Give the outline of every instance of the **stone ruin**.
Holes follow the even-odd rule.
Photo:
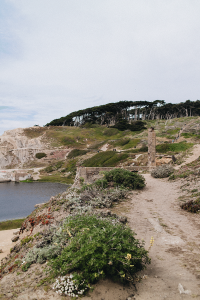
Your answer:
[[[156,167],[156,134],[153,127],[152,127],[148,129],[148,165],[150,170]]]

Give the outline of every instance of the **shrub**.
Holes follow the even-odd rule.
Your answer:
[[[113,279],[118,279],[124,282],[133,281],[136,273],[145,268],[145,264],[151,263],[148,255],[148,251],[145,250],[142,243],[134,237],[135,235],[130,228],[120,224],[113,224],[111,220],[105,219],[100,219],[95,216],[87,215],[78,215],[74,217],[69,217],[63,226],[71,238],[70,243],[63,250],[61,254],[56,258],[51,260],[49,264],[52,269],[53,276],[63,276],[73,271],[73,278],[79,286],[84,280],[86,284],[97,282],[100,278],[109,277]]]
[[[53,166],[49,166],[44,169],[44,171],[48,173],[55,171],[54,170]]]
[[[140,189],[144,187],[145,185],[145,181],[144,177],[136,173],[126,170],[117,168],[107,172],[104,172],[104,180],[106,180],[109,184],[109,182],[113,182],[115,186],[123,186],[123,187],[135,190],[136,189]]]
[[[168,165],[162,165],[160,166],[159,166],[151,171],[151,176],[155,178],[164,178],[168,177],[173,173],[174,169],[172,166]]]
[[[35,157],[38,159],[40,159],[47,156],[46,153],[36,153]]]
[[[181,205],[181,208],[189,212],[194,213],[198,213],[200,210],[200,200],[198,199],[196,200],[191,200]]]
[[[88,167],[112,167],[116,166],[119,161],[126,159],[128,156],[128,154],[123,153],[123,154],[112,151],[104,151],[106,152],[101,152],[88,159],[83,162],[83,166]]]
[[[68,154],[68,158],[71,158],[86,154],[87,152],[87,150],[74,149]]]

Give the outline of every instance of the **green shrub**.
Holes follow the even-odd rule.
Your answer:
[[[135,235],[130,228],[120,224],[113,224],[111,220],[105,219],[100,219],[95,216],[87,215],[78,215],[74,217],[69,217],[63,226],[72,238],[69,244],[63,250],[61,254],[56,258],[51,260],[49,264],[52,269],[53,276],[62,276],[73,272],[73,277],[77,284],[81,283],[85,280],[85,284],[97,282],[101,278],[107,277],[120,280],[124,282],[128,282],[133,281],[136,273],[145,268],[145,264],[149,264],[150,260],[148,256],[148,251],[146,251],[141,243],[134,237]]]
[[[35,157],[38,159],[40,159],[47,156],[46,153],[36,153]]]
[[[68,158],[71,158],[83,155],[87,153],[87,150],[74,149],[68,154]]]
[[[60,169],[63,165],[65,163],[62,161],[60,161],[56,163],[54,167],[55,167],[56,170]]]
[[[52,172],[56,169],[53,168],[53,166],[49,166],[45,168],[44,171],[48,173]]]
[[[123,153],[118,153],[114,151],[104,151],[106,152],[101,152],[88,159],[83,162],[83,166],[88,167],[113,167],[117,165],[120,161],[126,159],[128,156],[128,154]]]
[[[28,242],[33,240],[33,237],[31,236],[27,237],[25,237],[25,238],[21,240],[21,245],[24,245],[28,243]]]
[[[151,171],[151,176],[155,178],[164,178],[168,177],[173,173],[174,169],[172,166],[168,165],[162,165],[160,166],[159,166]]]
[[[113,182],[115,186],[123,186],[123,187],[135,190],[136,189],[140,189],[144,187],[145,185],[145,181],[144,177],[134,172],[131,172],[127,170],[118,168],[107,172],[104,172],[104,180],[106,180],[109,184],[109,182]]]

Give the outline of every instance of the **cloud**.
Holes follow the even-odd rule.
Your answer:
[[[200,8],[200,2],[196,0],[151,1],[145,0],[138,1],[134,0],[102,0],[98,2],[91,0],[78,1],[70,0],[45,0],[41,1],[11,0],[2,0],[0,11],[0,61],[1,65],[0,74],[0,106],[15,107],[14,119],[21,127],[30,126],[35,123],[43,125],[52,120],[68,114],[73,111],[96,105],[123,100],[148,100],[163,99],[167,102],[179,102],[188,99],[195,100],[199,98],[199,73],[200,57],[199,28],[200,22],[198,13]],[[1,117],[6,128],[7,114],[3,115],[1,109]]]

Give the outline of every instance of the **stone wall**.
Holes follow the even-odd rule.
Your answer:
[[[81,177],[83,179],[85,184],[90,184],[94,182],[96,180],[102,178],[103,174],[101,173],[104,171],[109,171],[113,169],[115,169],[115,167],[77,167],[77,170],[75,179],[74,184],[75,186],[79,186],[80,185],[80,181]],[[148,170],[148,167],[135,166],[133,167],[125,167],[122,169],[130,170],[128,171],[136,172],[140,170]]]

